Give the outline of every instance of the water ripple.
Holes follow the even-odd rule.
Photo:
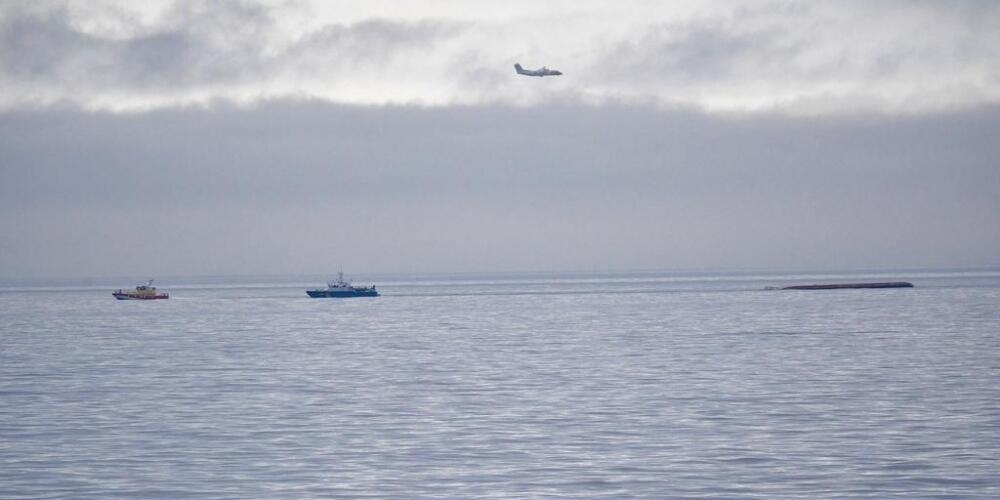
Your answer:
[[[720,498],[1000,498],[1000,383],[1000,285],[920,287],[907,292],[774,293],[749,280],[686,282],[680,294],[674,282],[655,293],[596,293],[593,280],[531,280],[532,294],[506,293],[509,283],[464,283],[461,294],[448,294],[448,282],[410,283],[396,295],[358,301],[312,300],[290,287],[190,288],[174,300],[145,303],[114,302],[105,293],[50,290],[0,293],[0,482],[4,498],[536,498]],[[623,277],[615,285],[623,291],[644,289],[656,280]]]

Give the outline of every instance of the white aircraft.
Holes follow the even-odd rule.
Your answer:
[[[546,76],[556,76],[564,74],[560,71],[556,70],[551,70],[543,66],[542,68],[535,70],[525,70],[519,63],[515,63],[514,67],[517,74],[529,76],[543,77]]]

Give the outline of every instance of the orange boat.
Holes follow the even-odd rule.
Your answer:
[[[153,280],[149,280],[146,284],[141,284],[136,286],[134,291],[124,291],[120,289],[111,294],[118,300],[142,300],[165,299],[169,298],[169,293],[158,293],[155,287],[152,286]]]

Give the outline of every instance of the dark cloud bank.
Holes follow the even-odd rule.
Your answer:
[[[366,272],[612,269],[830,269],[994,266],[1000,263],[1000,108],[912,117],[862,116],[811,118],[754,115],[722,117],[681,110],[563,104],[541,108],[481,107],[452,108],[354,107],[312,102],[277,101],[245,109],[222,104],[206,109],[169,110],[131,114],[89,113],[66,108],[0,113],[0,276],[66,275],[312,273],[343,267]]]
[[[86,103],[89,96],[120,92],[157,97],[188,91],[220,91],[214,86],[255,85],[285,75],[310,76],[321,75],[324,82],[349,76],[356,71],[382,68],[397,58],[414,57],[429,50],[435,43],[467,28],[458,24],[432,20],[410,22],[376,18],[352,24],[330,24],[285,43],[271,11],[264,6],[245,2],[224,1],[220,2],[180,2],[169,7],[157,26],[125,38],[82,32],[67,9],[50,3],[31,10],[23,4],[0,5],[0,83],[19,89],[21,98],[60,96],[74,102]],[[126,19],[131,15],[121,11],[118,15]]]

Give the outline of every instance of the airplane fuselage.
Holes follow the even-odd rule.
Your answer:
[[[522,67],[519,63],[515,63],[514,67],[517,74],[527,76],[541,77],[548,76],[558,76],[564,74],[560,71],[556,70],[552,70],[548,68],[543,66],[542,68],[535,70],[527,70]]]

